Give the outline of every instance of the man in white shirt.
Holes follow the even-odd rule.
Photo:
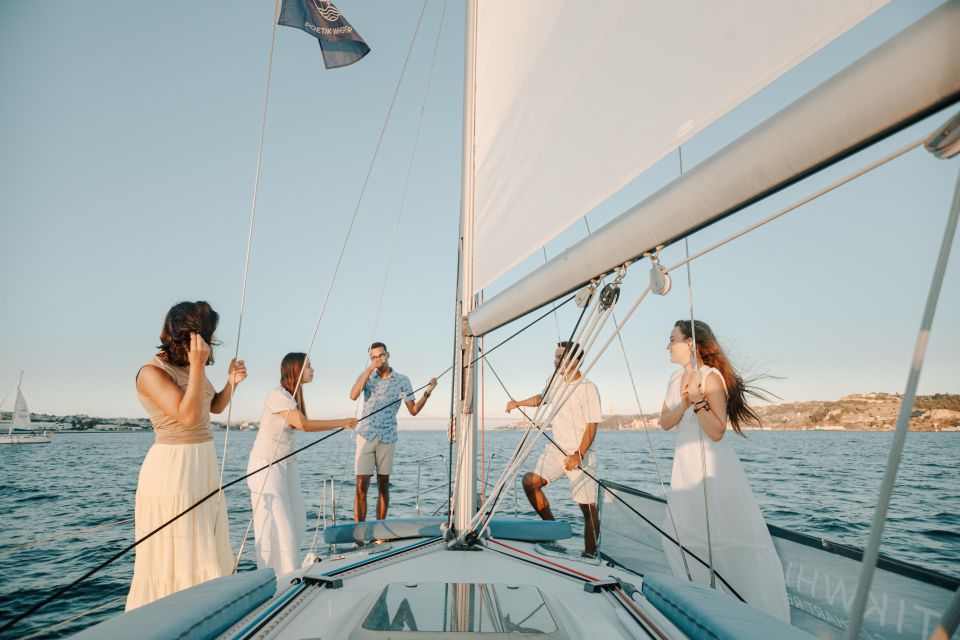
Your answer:
[[[526,473],[523,479],[523,486],[531,505],[544,520],[554,520],[549,502],[541,489],[566,474],[570,485],[573,499],[578,503],[585,518],[584,543],[584,556],[593,557],[596,553],[596,536],[599,531],[599,519],[596,505],[597,483],[583,471],[596,478],[597,468],[595,453],[591,449],[598,425],[602,421],[601,404],[596,385],[584,377],[579,370],[583,354],[579,344],[565,341],[559,343],[555,352],[553,389],[552,398],[561,399],[572,386],[573,391],[551,422],[554,443],[549,443],[537,461],[533,471]],[[518,407],[537,407],[544,402],[540,394],[523,400],[508,402],[506,409],[508,413]]]

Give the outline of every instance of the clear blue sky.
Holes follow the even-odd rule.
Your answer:
[[[209,377],[219,386],[237,339],[242,271],[262,110],[273,2],[203,3],[181,0],[152,3],[7,0],[0,7],[0,395],[25,368],[24,390],[34,411],[142,417],[133,384],[138,366],[152,355],[165,311],[178,300],[207,299],[221,312],[220,347]],[[784,377],[768,386],[786,400],[831,399],[861,391],[902,391],[959,165],[916,152],[693,264],[696,315],[711,323],[740,366]],[[256,419],[285,352],[306,348],[422,4],[407,0],[343,0],[337,4],[373,48],[368,58],[350,68],[325,72],[315,39],[287,27],[278,31],[247,301],[240,347],[252,374],[237,396],[235,417]],[[395,366],[419,384],[449,365],[459,203],[463,6],[450,1],[377,338],[389,343]],[[346,391],[364,364],[442,2],[430,1],[408,73],[313,353],[318,378],[306,390],[311,413],[319,417],[352,413]],[[684,146],[688,168],[937,6],[938,1],[900,0],[885,8]],[[658,409],[671,368],[664,349],[672,322],[688,314],[685,276],[678,276],[673,295],[648,301],[624,334],[645,410]],[[921,382],[921,393],[960,391],[958,368],[960,312],[960,256],[952,256]],[[692,252],[932,129],[949,116],[943,112],[869,151],[691,238]],[[515,394],[533,395],[548,373],[557,325],[550,319],[490,357]],[[676,176],[678,162],[669,156],[588,217],[595,228]],[[611,351],[594,373],[606,410],[636,411],[619,351]],[[418,424],[441,423],[448,413],[448,377]],[[487,375],[487,415],[501,418],[505,396]],[[546,247],[551,257],[584,235],[579,223]],[[629,276],[621,300],[632,301],[646,282],[645,266]],[[488,295],[543,262],[536,254],[490,289]],[[682,257],[682,244],[664,252],[668,265]],[[566,333],[576,318],[565,309],[558,321]],[[509,326],[488,338],[487,346],[513,331]]]

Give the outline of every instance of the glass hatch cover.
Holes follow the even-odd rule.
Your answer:
[[[456,636],[476,634],[488,638],[503,636],[514,638],[536,637],[542,640],[568,637],[558,627],[538,588],[533,585],[481,583],[411,583],[392,583],[385,587],[357,630],[360,634],[352,634],[356,638],[376,638],[386,631],[391,638],[413,638],[446,634]]]

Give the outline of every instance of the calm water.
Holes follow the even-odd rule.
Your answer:
[[[0,447],[0,464],[4,479],[0,495],[0,621],[4,621],[87,571],[132,542],[133,522],[86,532],[80,531],[132,517],[138,468],[154,437],[150,433],[57,435],[51,445]],[[772,524],[862,547],[866,539],[892,433],[758,432],[735,443],[766,519]],[[960,458],[960,434],[910,433],[882,549],[888,555],[953,575],[960,574],[960,491],[953,464]],[[132,575],[133,557],[131,553],[17,627],[12,637],[21,637],[125,595]],[[600,432],[597,443],[601,477],[660,494],[645,432]],[[393,477],[391,515],[415,515],[416,459],[448,452],[444,432],[407,432],[401,434]],[[343,432],[299,455],[309,519],[316,523],[323,477],[352,474],[352,439]],[[232,543],[236,553],[251,513],[245,481],[227,492]],[[488,481],[494,481],[521,432],[488,432],[485,447]],[[226,475],[227,480],[243,475],[254,434],[231,432]],[[546,490],[558,517],[572,517],[579,534],[579,510],[571,503],[565,480]],[[421,464],[421,486],[424,491],[447,482],[447,458],[434,457]],[[41,636],[62,637],[121,611],[122,601]],[[673,435],[661,432],[650,433],[665,479],[669,478]],[[339,522],[351,518],[353,483],[338,483],[337,513]],[[441,489],[421,497],[421,514],[429,515],[446,504],[446,491]],[[253,568],[250,539],[240,568]],[[532,515],[522,494],[516,504],[520,513]],[[502,511],[513,515],[514,496],[508,496]],[[299,434],[301,445],[319,436]],[[217,433],[218,450],[222,450],[223,433]]]

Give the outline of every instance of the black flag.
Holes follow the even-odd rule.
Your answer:
[[[297,28],[305,31],[318,39],[326,68],[335,68],[350,65],[364,57],[371,49],[331,1],[322,0],[283,0],[278,24]]]

